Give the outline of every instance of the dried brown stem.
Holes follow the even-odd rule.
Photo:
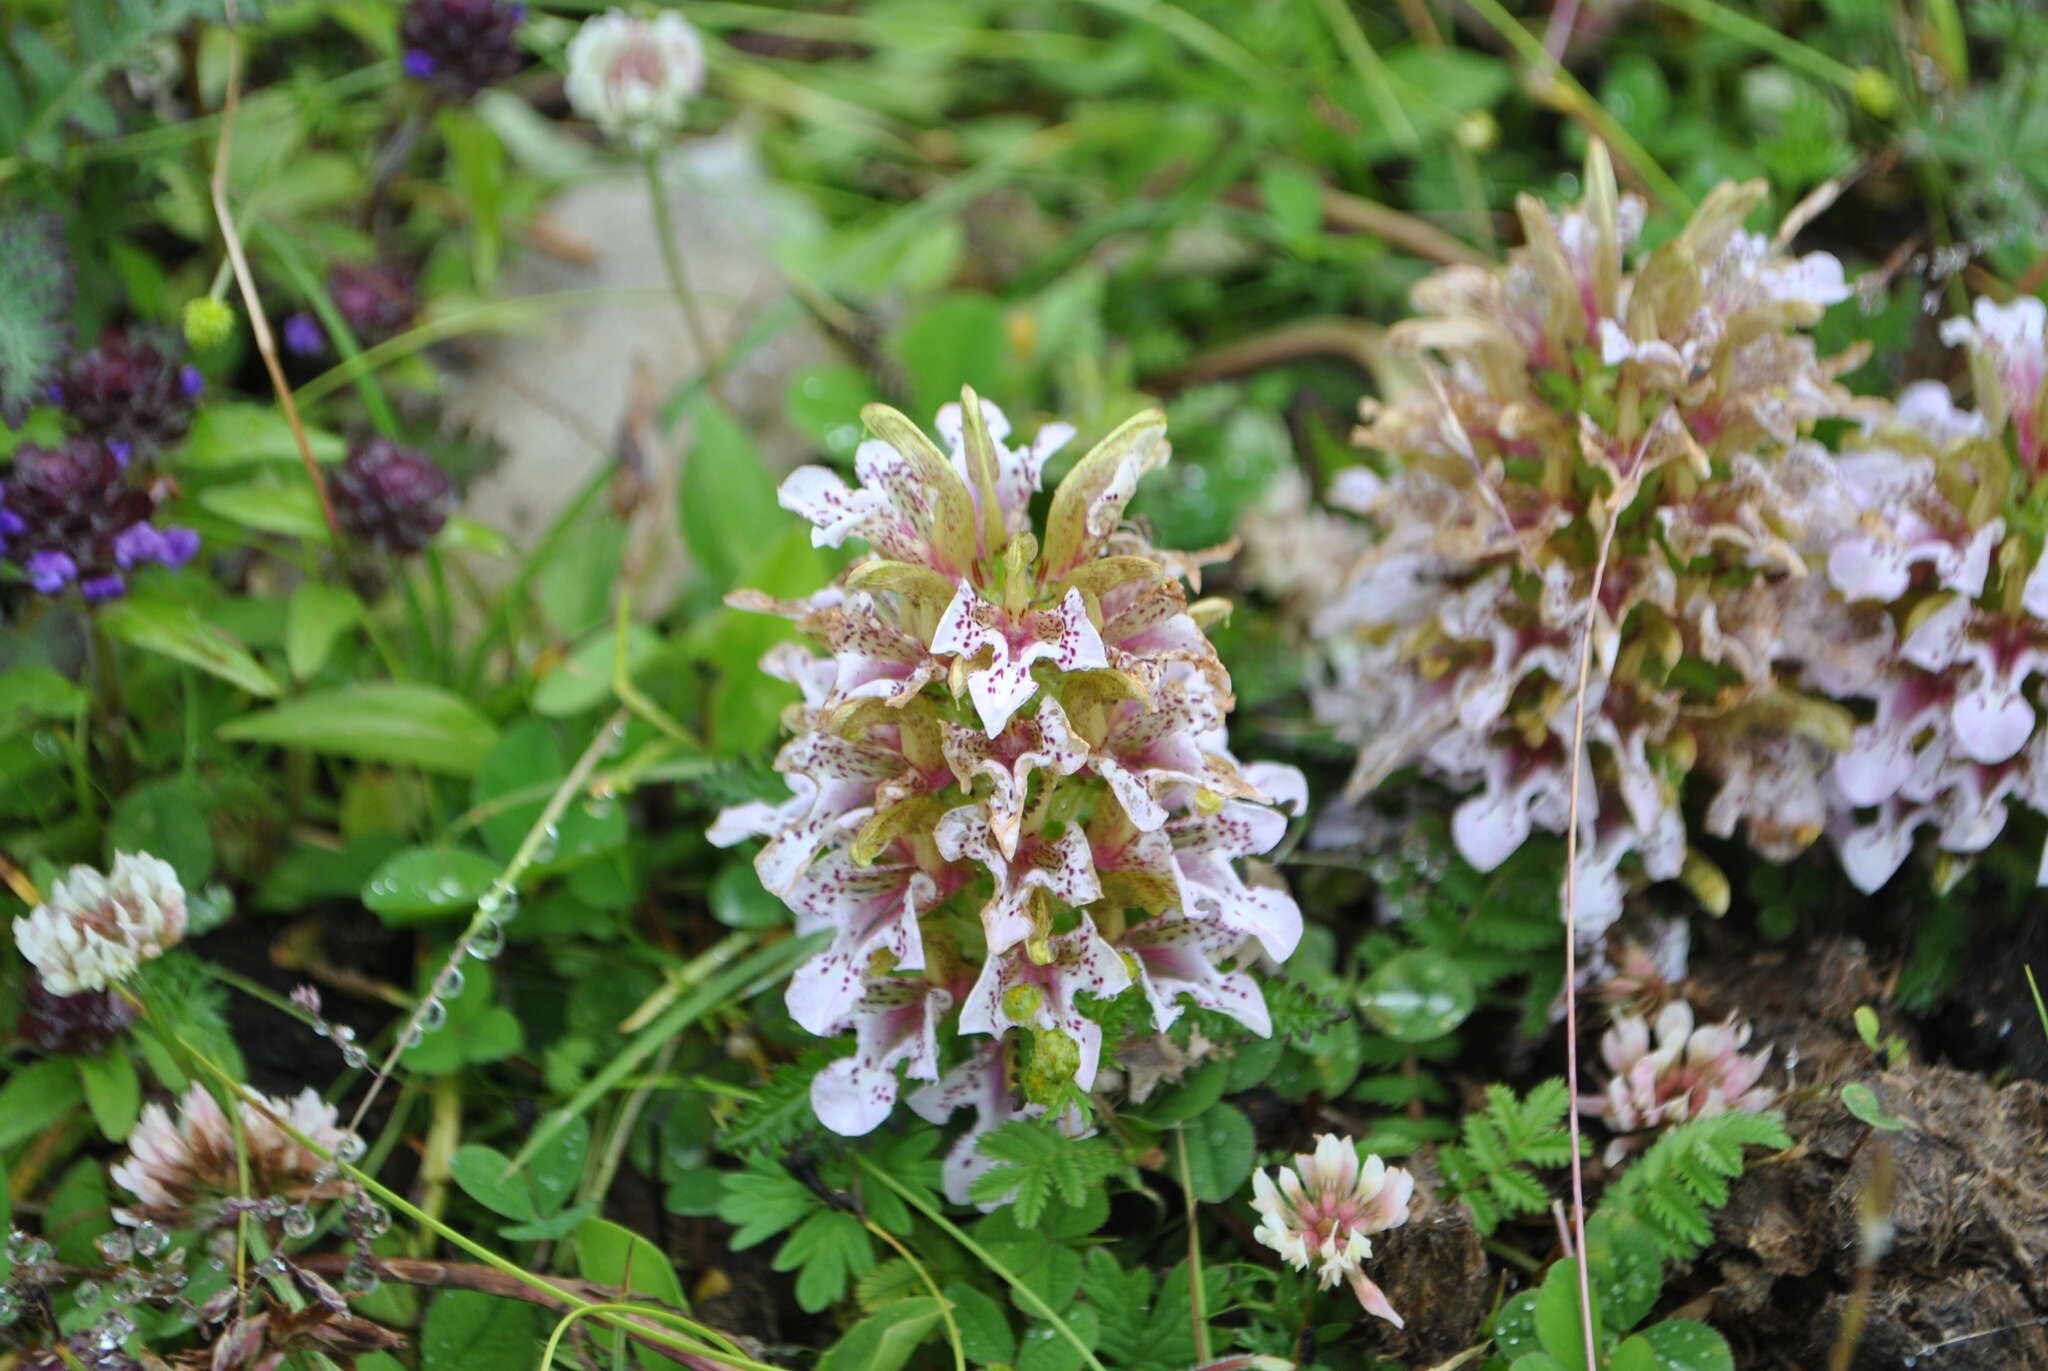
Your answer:
[[[464,1290],[534,1304],[557,1314],[567,1314],[583,1304],[612,1304],[628,1302],[658,1306],[659,1301],[591,1281],[561,1276],[539,1276],[556,1294],[485,1265],[373,1256],[367,1261],[381,1280],[427,1288]],[[633,1331],[633,1325],[664,1332],[658,1320],[619,1313],[621,1328],[632,1341],[696,1371],[727,1371],[724,1363],[713,1357],[693,1355]],[[351,1254],[323,1254],[298,1259],[296,1264],[324,1277],[339,1276],[360,1259]],[[718,1334],[758,1361],[765,1359],[765,1347],[743,1335],[722,1332]]]
[[[317,495],[325,524],[337,549],[344,541],[327,487],[313,453],[290,388],[284,376],[277,348],[228,200],[227,181],[234,127],[239,104],[241,72],[241,48],[234,0],[227,0],[228,75],[210,184],[211,198],[235,279],[249,317],[252,333],[280,406],[297,443],[306,473]]]

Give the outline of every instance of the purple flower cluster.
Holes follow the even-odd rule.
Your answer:
[[[197,368],[178,362],[165,346],[127,330],[108,330],[94,348],[75,358],[65,372],[54,397],[81,430],[107,443],[124,462],[131,456],[149,457],[174,445],[187,432],[196,402],[204,387]]]
[[[125,594],[131,573],[150,563],[176,569],[196,555],[200,539],[189,527],[156,525],[152,516],[165,491],[161,486],[142,487],[133,480],[126,457],[110,442],[73,437],[54,449],[27,444],[16,452],[11,477],[0,488],[0,559],[13,563],[32,590],[46,596],[60,595],[75,587],[88,602],[99,603]]]
[[[366,347],[390,338],[403,331],[417,316],[419,305],[411,279],[403,269],[383,263],[342,263],[335,264],[329,271],[326,286],[335,307],[359,343]],[[301,353],[324,350],[326,340],[317,323],[307,316],[295,316],[295,321],[303,319],[296,341],[288,330],[286,344]]]
[[[525,63],[516,34],[525,14],[525,5],[501,0],[412,0],[401,22],[402,64],[408,77],[433,84],[459,97],[468,97],[517,73]]]
[[[447,474],[423,454],[380,437],[356,445],[330,482],[338,520],[350,536],[394,554],[413,553],[426,547],[444,526],[453,491]]]

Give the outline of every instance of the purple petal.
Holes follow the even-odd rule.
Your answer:
[[[115,573],[86,580],[80,583],[81,593],[88,602],[97,603],[118,598],[125,594],[126,584],[123,578]]]
[[[117,564],[124,570],[129,570],[142,563],[162,560],[164,554],[164,540],[162,535],[147,522],[137,522],[117,534],[112,545]]]
[[[200,544],[200,538],[196,531],[183,526],[173,526],[160,531],[161,550],[158,559],[163,566],[174,569],[188,563],[197,552]]]
[[[68,554],[60,551],[45,550],[31,555],[23,565],[32,585],[41,594],[54,594],[59,592],[78,576],[76,564]]]

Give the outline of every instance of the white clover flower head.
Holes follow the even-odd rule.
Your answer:
[[[823,1124],[850,1136],[878,1127],[902,1094],[898,1078],[937,1081],[945,1038],[981,1034],[990,1042],[972,1072],[914,1092],[911,1107],[934,1119],[972,1103],[990,1120],[1047,1107],[1067,1082],[1091,1090],[1109,1045],[1081,996],[1111,998],[1139,986],[1160,1031],[1193,1002],[1267,1035],[1271,1019],[1246,961],[1290,956],[1302,934],[1301,912],[1283,888],[1236,863],[1272,851],[1306,801],[1305,782],[1290,768],[1240,764],[1229,752],[1230,685],[1188,594],[1198,589],[1199,559],[1157,550],[1123,515],[1141,477],[1168,459],[1163,416],[1151,411],[1124,423],[1072,466],[1038,528],[1031,510],[1048,458],[1073,436],[1070,426],[1050,423],[1020,442],[1002,411],[968,391],[937,415],[938,442],[890,408],[869,406],[851,483],[827,466],[801,467],[782,484],[780,503],[811,522],[816,546],[867,545],[838,583],[798,603],[738,591],[731,603],[789,617],[826,655],[781,647],[761,664],[803,696],[784,716],[793,733],[775,761],[791,788],[788,800],[731,807],[708,834],[719,846],[765,838],[754,863],[764,885],[794,910],[801,933],[830,932],[831,944],[794,973],[785,997],[795,1022],[820,1036],[854,1033],[858,1050],[817,1077],[811,1099]],[[949,1195],[974,1174],[972,1131],[948,1159]],[[981,928],[963,939],[956,918],[929,917],[951,901]],[[1021,1032],[1033,1034],[1029,1069],[1012,1061]]]
[[[1377,1154],[1360,1159],[1354,1139],[1326,1134],[1317,1136],[1315,1152],[1296,1156],[1294,1166],[1254,1172],[1254,1206],[1262,1220],[1253,1235],[1299,1271],[1317,1262],[1319,1288],[1330,1289],[1341,1280],[1348,1281],[1363,1310],[1400,1328],[1405,1323],[1361,1266],[1372,1253],[1370,1235],[1405,1225],[1414,1188],[1413,1176],[1403,1168],[1389,1167]]]
[[[76,866],[53,886],[43,904],[12,923],[17,947],[52,994],[70,995],[103,990],[132,976],[143,962],[154,959],[183,938],[187,920],[185,891],[170,864],[146,853],[120,853],[107,875],[85,866]]]
[[[568,46],[565,91],[574,111],[597,124],[608,137],[621,138],[643,150],[684,125],[688,103],[704,88],[705,54],[697,30],[678,12],[666,9],[647,19],[614,9],[585,21]]]
[[[346,1188],[322,1175],[329,1162],[285,1130],[287,1126],[327,1153],[346,1157],[354,1138],[339,1123],[337,1109],[309,1088],[290,1100],[267,1096],[238,1101],[237,1119],[231,1119],[211,1093],[195,1082],[178,1101],[176,1116],[159,1103],[145,1106],[128,1140],[131,1155],[110,1169],[111,1179],[137,1199],[134,1210],[115,1210],[115,1218],[134,1225],[150,1218],[182,1215],[208,1201],[239,1195],[255,1198],[331,1198]],[[248,1187],[242,1185],[240,1159],[246,1155]]]
[[[1601,1055],[1613,1074],[1604,1095],[1580,1101],[1583,1110],[1601,1118],[1617,1136],[1605,1152],[1606,1163],[1613,1166],[1646,1141],[1645,1134],[1688,1121],[1738,1112],[1759,1113],[1769,1108],[1778,1092],[1758,1083],[1769,1064],[1770,1051],[1743,1055],[1751,1028],[1732,1017],[1723,1023],[1696,1027],[1692,1007],[1681,999],[1665,1007],[1652,1025],[1637,1015],[1620,1016],[1601,1040]]]

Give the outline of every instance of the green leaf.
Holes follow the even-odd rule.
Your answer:
[[[367,613],[361,600],[351,590],[307,579],[294,590],[289,601],[286,631],[286,658],[293,676],[302,682],[318,675],[341,636],[361,622]]]
[[[536,714],[556,719],[576,714],[612,699],[615,661],[618,646],[616,630],[608,624],[591,632],[581,643],[543,676],[534,690],[532,706]],[[660,647],[660,640],[653,632],[638,624],[629,624],[625,631],[627,668],[629,673]]]
[[[1419,950],[1398,954],[1379,966],[1360,988],[1357,999],[1360,1010],[1376,1029],[1400,1042],[1422,1043],[1444,1036],[1465,1020],[1476,1005],[1476,989],[1470,975],[1450,957],[1431,951]]]
[[[1187,1149],[1189,1182],[1197,1198],[1205,1203],[1222,1203],[1231,1199],[1251,1175],[1256,1147],[1254,1132],[1247,1118],[1235,1107],[1224,1102],[1182,1127]]]
[[[1587,1371],[1576,1261],[1562,1259],[1550,1267],[1536,1297],[1534,1308],[1534,1325],[1543,1349],[1570,1371]],[[1592,1305],[1593,1341],[1597,1350],[1601,1341],[1601,1314],[1597,1292],[1593,1292]]]
[[[1901,1131],[1906,1127],[1905,1121],[1884,1111],[1873,1089],[1867,1084],[1859,1081],[1845,1084],[1840,1089],[1841,1100],[1851,1114],[1874,1129],[1887,1132]]]
[[[936,1329],[943,1325],[940,1302],[927,1295],[900,1300],[858,1322],[818,1360],[817,1371],[900,1371],[914,1350]]]
[[[972,1364],[985,1366],[1013,1363],[1016,1353],[1016,1340],[1008,1317],[1001,1304],[984,1292],[959,1281],[945,1286],[942,1294],[951,1302],[954,1321],[959,1331],[964,1353]]]
[[[147,852],[171,864],[187,892],[196,892],[212,876],[217,858],[202,799],[193,787],[181,779],[172,778],[139,784],[122,798],[109,822],[105,843],[107,854]]]
[[[579,1272],[585,1279],[651,1299],[672,1308],[686,1311],[689,1307],[676,1274],[666,1256],[652,1242],[629,1229],[601,1218],[590,1218],[577,1229],[575,1235]]]
[[[54,1244],[59,1261],[71,1266],[98,1267],[104,1262],[96,1246],[96,1238],[114,1228],[103,1161],[87,1155],[72,1165],[50,1191],[43,1215],[43,1230]]]
[[[362,903],[387,923],[404,924],[459,915],[474,910],[478,900],[502,873],[500,862],[468,849],[444,847],[418,847],[401,852],[384,862],[362,889]]]
[[[523,1043],[523,1028],[516,1016],[497,1002],[490,966],[478,964],[466,971],[465,982],[458,995],[444,1001],[447,1016],[442,1026],[425,1034],[419,1043],[405,1051],[401,1059],[406,1068],[430,1075],[450,1075],[465,1066],[499,1061],[518,1051]],[[439,969],[437,965],[422,969],[422,993]],[[542,1138],[541,1147],[553,1140],[551,1136]]]
[[[195,416],[184,440],[167,459],[177,469],[225,469],[257,462],[303,462],[302,455],[288,421],[275,405],[224,401],[205,404]],[[336,434],[308,427],[305,434],[318,462],[338,462],[346,453],[346,442]]]
[[[722,866],[711,883],[709,901],[712,914],[721,924],[738,929],[766,929],[786,926],[792,920],[789,911],[780,899],[765,890],[751,862],[733,861]]]
[[[28,665],[0,673],[0,736],[32,721],[51,719],[73,719],[88,705],[88,695],[77,685],[48,667]]]
[[[7,1149],[33,1136],[74,1109],[83,1101],[83,1089],[79,1074],[68,1059],[48,1058],[14,1070],[0,1087],[0,1149]]]
[[[471,552],[494,557],[509,557],[515,555],[516,550],[510,540],[501,532],[475,520],[461,515],[450,515],[434,541],[434,547],[447,551]]]
[[[1015,1371],[1078,1371],[1085,1363],[1084,1346],[1092,1346],[1099,1336],[1100,1314],[1093,1306],[1079,1305],[1065,1311],[1063,1318],[1083,1347],[1063,1336],[1047,1322],[1034,1322],[1022,1335]]]
[[[282,687],[235,639],[205,620],[194,606],[164,597],[136,595],[100,610],[99,623],[111,636],[143,650],[156,653],[215,675],[251,694],[269,699],[281,695]]]
[[[755,1246],[796,1223],[823,1205],[819,1197],[773,1162],[760,1157],[749,1161],[749,1170],[723,1176],[723,1196],[718,1205],[718,1216],[738,1228],[728,1242],[735,1252]]]
[[[135,1124],[141,1105],[141,1084],[133,1061],[117,1043],[98,1054],[76,1057],[78,1073],[88,1106],[103,1136],[114,1143],[124,1141]]]
[[[1272,159],[1264,164],[1257,177],[1261,199],[1279,227],[1284,238],[1292,243],[1311,239],[1320,229],[1323,221],[1321,180],[1313,171],[1296,163]]]
[[[1701,1322],[1683,1318],[1674,1318],[1661,1321],[1644,1330],[1642,1336],[1654,1351],[1656,1367],[1661,1371],[1734,1371],[1734,1359],[1728,1343],[1716,1330]]]
[[[881,398],[865,370],[845,363],[831,363],[806,368],[791,375],[785,391],[785,406],[790,422],[826,456],[850,461],[865,435],[859,416],[862,407]]]
[[[332,541],[317,493],[308,483],[269,479],[259,479],[207,488],[198,495],[199,506],[218,516],[253,531],[295,538],[319,546]]]
[[[687,549],[716,591],[730,590],[761,548],[785,528],[788,519],[777,501],[777,485],[749,432],[707,395],[699,395],[684,413],[694,437],[681,473],[678,512]],[[848,415],[857,422],[857,410]]]
[[[914,382],[912,415],[925,422],[944,404],[958,400],[962,386],[971,384],[1001,407],[1017,373],[1016,359],[1009,345],[1003,306],[993,297],[971,291],[944,295],[914,311],[888,339],[888,348]]]
[[[461,776],[474,775],[497,742],[497,729],[462,698],[435,687],[400,683],[364,683],[306,695],[293,701],[231,721],[219,728],[219,736],[230,741],[265,743]]]
[[[531,1371],[535,1349],[542,1339],[541,1311],[531,1304],[468,1291],[452,1290],[437,1295],[429,1309],[420,1338],[420,1364],[423,1371]]]
[[[873,1240],[856,1216],[839,1210],[819,1207],[801,1223],[779,1249],[771,1265],[778,1271],[798,1270],[795,1293],[800,1307],[814,1313],[825,1310],[844,1296],[849,1280],[874,1268]]]
[[[553,1213],[575,1192],[590,1137],[586,1120],[570,1119],[521,1169],[512,1170],[510,1159],[496,1149],[476,1143],[458,1147],[450,1166],[454,1178],[465,1194],[500,1216],[527,1222]]]
[[[969,1194],[980,1203],[1014,1202],[1014,1221],[1025,1230],[1035,1228],[1055,1192],[1069,1205],[1079,1206],[1102,1181],[1122,1167],[1116,1151],[1100,1139],[1068,1139],[1046,1121],[1015,1121],[992,1130],[980,1139],[979,1151],[1001,1163],[975,1179]]]
[[[509,725],[475,777],[471,804],[490,811],[477,827],[487,849],[502,860],[509,860],[525,839],[568,770],[552,726],[542,719],[526,718]],[[615,805],[597,808],[571,803],[561,817],[551,838],[544,833],[535,866],[541,873],[559,871],[624,845],[627,835],[625,808]]]

